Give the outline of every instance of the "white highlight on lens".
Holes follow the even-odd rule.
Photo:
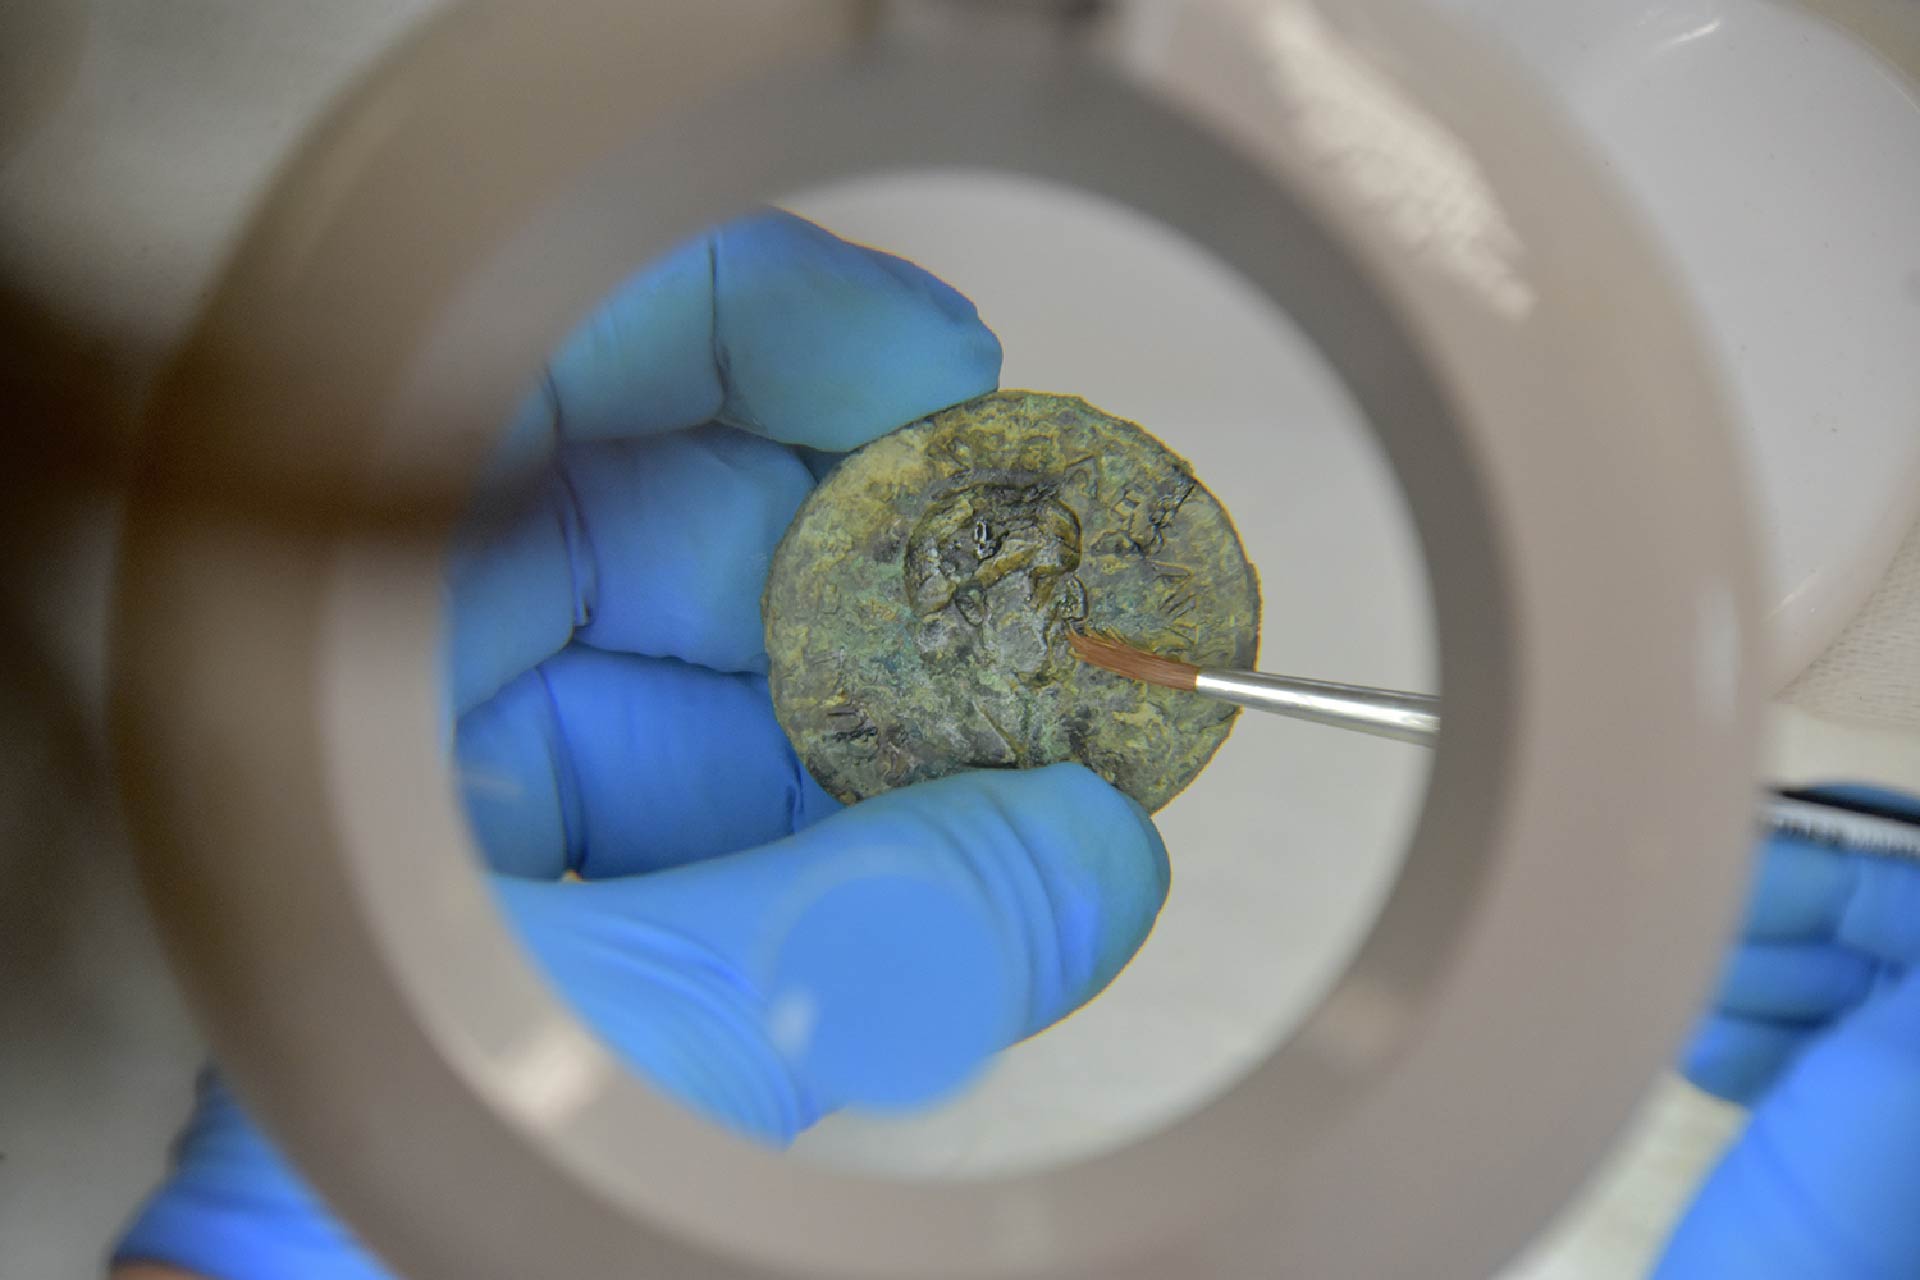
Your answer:
[[[543,1126],[554,1127],[568,1120],[604,1090],[614,1077],[611,1058],[599,1050],[579,1025],[567,1018],[535,1027],[524,1038],[501,1055],[501,1069],[510,1103],[525,1117]]]
[[[810,1047],[819,1022],[819,1008],[817,1000],[811,992],[790,987],[776,994],[770,1002],[767,1013],[767,1032],[770,1042],[779,1054],[790,1060],[802,1058]]]

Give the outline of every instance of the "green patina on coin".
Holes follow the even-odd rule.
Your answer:
[[[763,601],[774,711],[806,766],[826,791],[847,802],[971,768],[1023,768],[1079,760],[1154,811],[1164,806],[1201,771],[1231,731],[1235,709],[1186,693],[1153,688],[1080,663],[1065,642],[1074,627],[1207,667],[1249,669],[1256,664],[1260,612],[1259,585],[1227,513],[1182,460],[1144,430],[1071,397],[1002,391],[934,415],[875,441],[841,463],[805,502],[774,556]]]

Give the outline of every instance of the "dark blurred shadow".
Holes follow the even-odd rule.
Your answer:
[[[168,972],[140,894],[113,787],[104,734],[105,639],[115,519],[130,467],[141,393],[153,362],[92,339],[0,284],[0,1047],[0,1275],[82,1274],[74,1266],[93,1267],[117,1225],[160,1172],[168,1138],[186,1111],[192,1067],[203,1052]]]
[[[86,1000],[65,981],[60,959],[72,946],[71,930],[86,927],[69,908],[76,878],[90,874],[77,860],[127,861],[124,842],[117,838],[101,725],[97,721],[99,689],[82,687],[89,656],[56,651],[64,635],[78,635],[101,616],[105,581],[63,581],[75,529],[114,510],[127,470],[135,408],[129,389],[133,373],[43,311],[0,288],[0,496],[0,970],[8,1025],[24,1003],[58,1002],[73,1017],[86,1018]]]

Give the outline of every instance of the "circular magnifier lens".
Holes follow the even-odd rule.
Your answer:
[[[1437,670],[1418,543],[1391,474],[1353,398],[1298,326],[1231,268],[1154,220],[1070,188],[1002,173],[900,173],[796,193],[707,230],[625,278],[531,378],[451,560],[449,653],[460,795],[485,864],[551,981],[638,1071],[719,1123],[851,1172],[977,1177],[1033,1170],[1120,1147],[1196,1109],[1267,1056],[1337,979],[1384,902],[1420,810],[1430,751],[1154,687],[1082,663],[1069,637],[1108,634],[1208,668],[1267,668],[1359,685],[1432,691]],[[1064,764],[1093,778],[1010,776]],[[1128,803],[1156,810],[1148,833]]]
[[[674,22],[612,4],[581,28],[500,15],[449,29],[378,86],[321,140],[268,210],[162,406],[171,453],[134,524],[123,651],[156,882],[239,1085],[334,1203],[402,1265],[479,1276],[649,1266],[668,1274],[1216,1274],[1284,1257],[1314,1275],[1489,1266],[1573,1186],[1688,1012],[1672,974],[1707,974],[1745,812],[1748,569],[1704,361],[1650,254],[1599,179],[1504,72],[1413,9],[1355,0],[1364,22],[1303,6],[1194,6],[1140,86],[1060,46],[867,44],[855,9],[700,6]],[[1438,751],[1250,713],[1182,765],[1194,692],[1130,689],[1078,659],[1076,636],[1449,699]],[[1564,1018],[1644,989],[1632,1024]]]

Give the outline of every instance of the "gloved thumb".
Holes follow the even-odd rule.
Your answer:
[[[1698,1277],[1920,1276],[1920,1065],[1920,970],[1913,970],[1873,997],[1807,1050],[1756,1110],[1746,1131],[1725,1156],[1676,1232],[1658,1274],[1664,1280]]]
[[[656,1085],[744,1132],[785,1143],[826,1112],[845,1106],[897,1108],[928,1104],[966,1083],[993,1052],[1060,1019],[1103,990],[1143,943],[1168,889],[1164,847],[1143,809],[1077,764],[1024,772],[970,774],[904,789],[847,809],[798,834],[762,848],[631,879],[578,884],[500,880],[499,891],[523,938],[591,1026]]]

